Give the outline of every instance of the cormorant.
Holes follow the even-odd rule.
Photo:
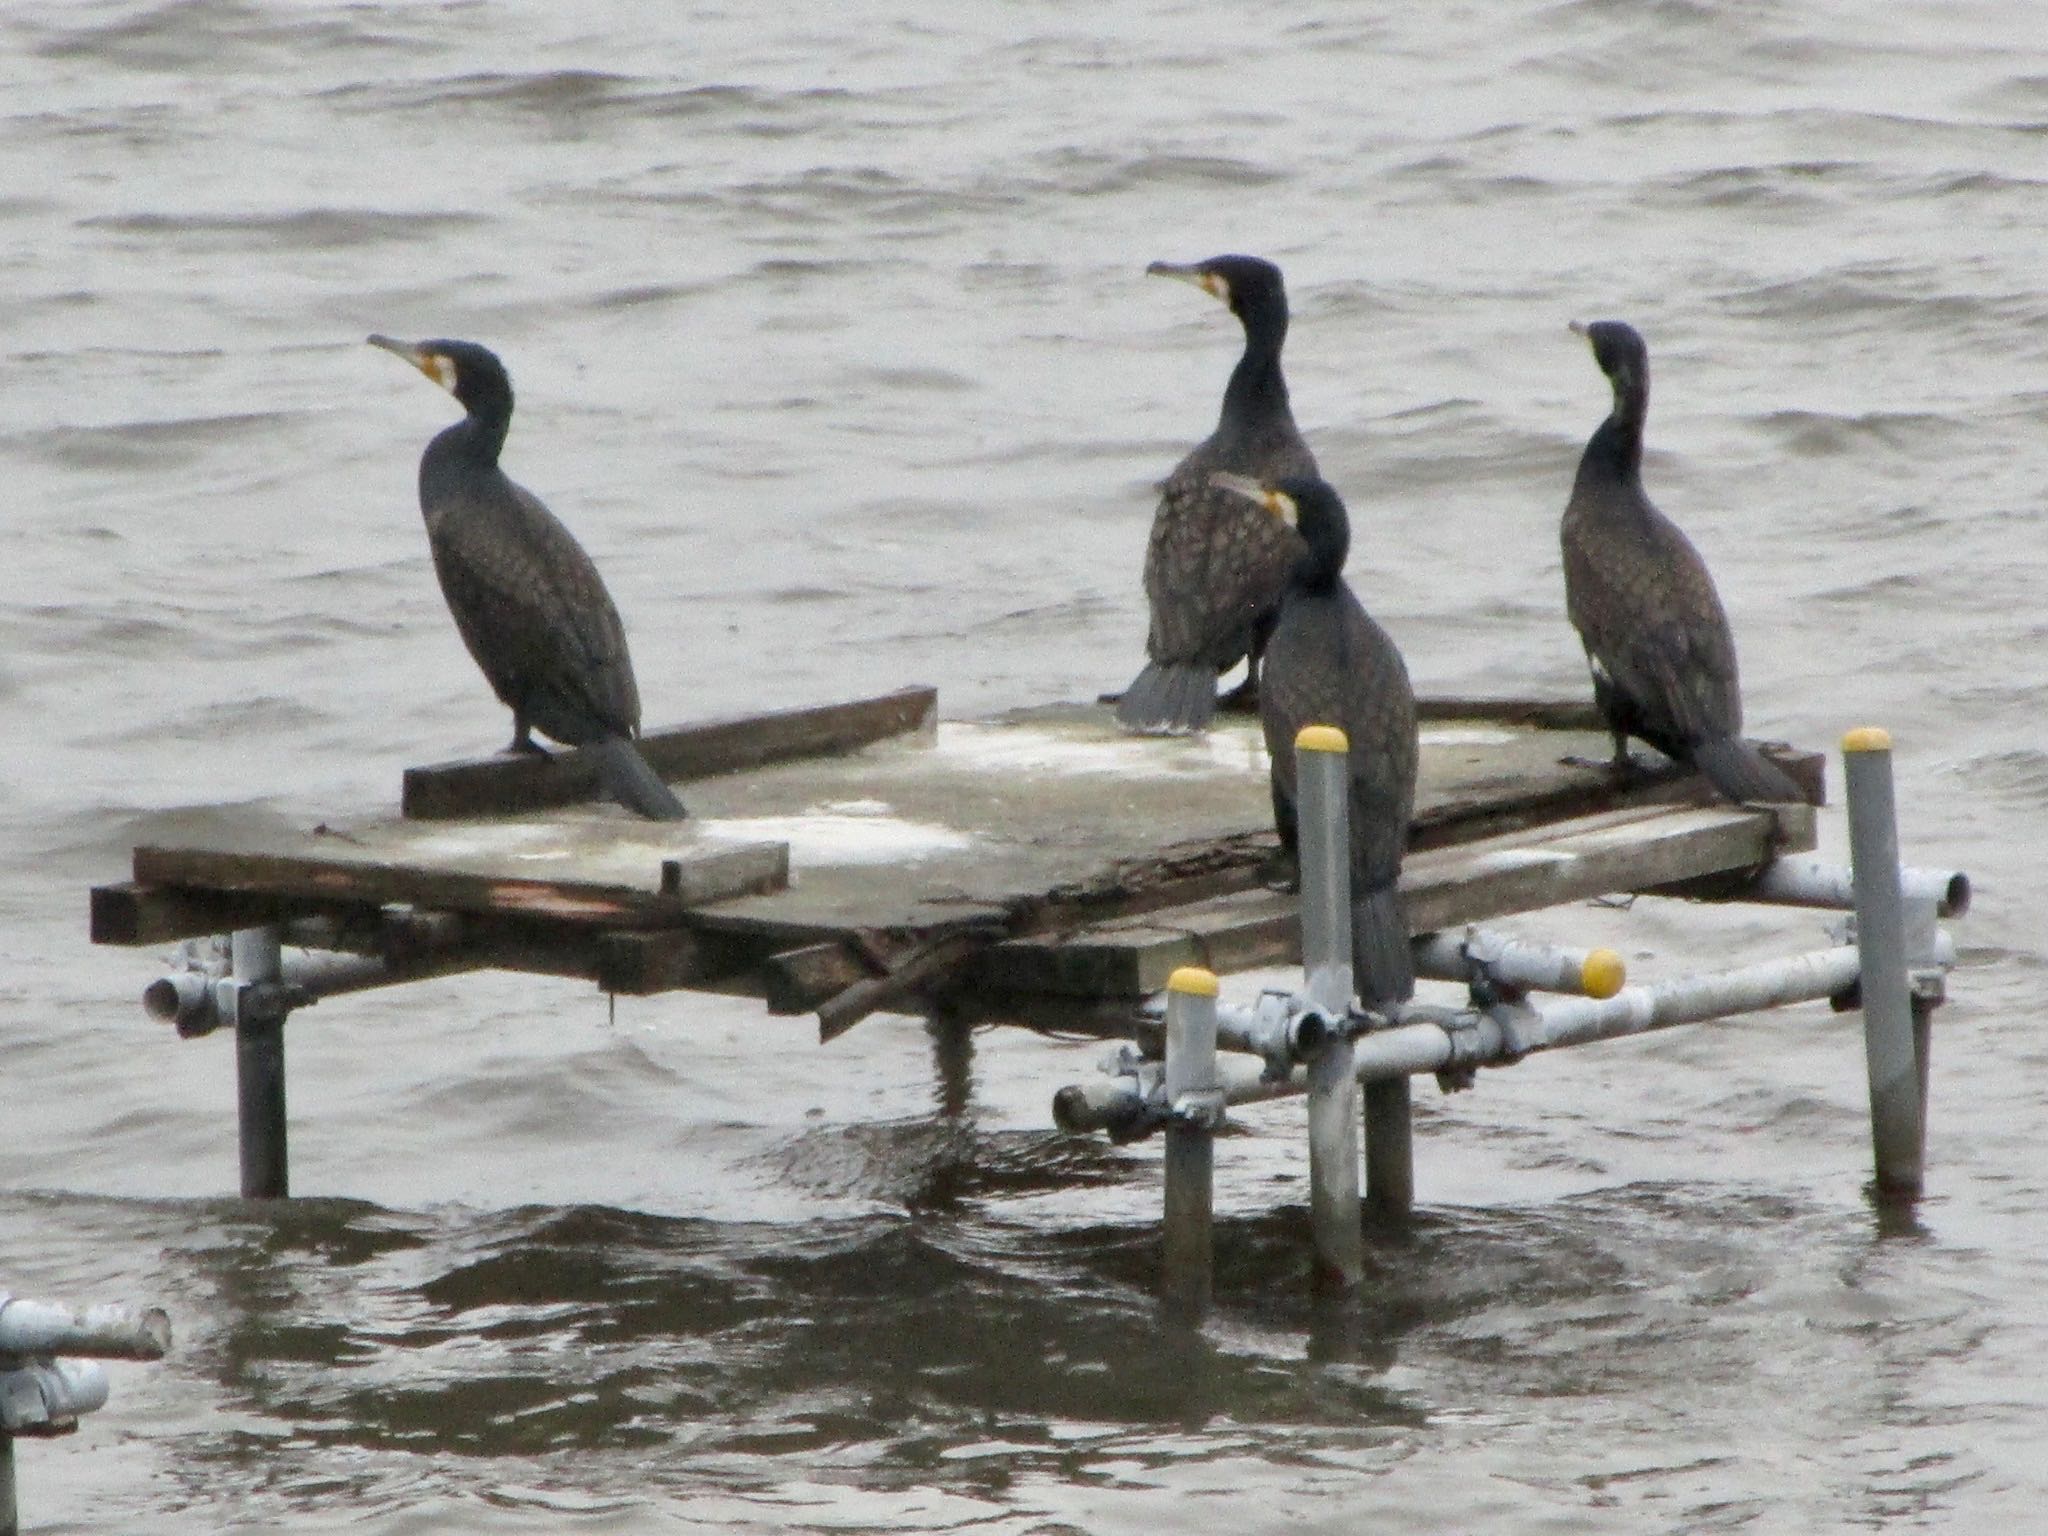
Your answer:
[[[1245,349],[1226,387],[1218,423],[1211,435],[1184,458],[1165,482],[1148,543],[1143,579],[1150,607],[1149,663],[1125,691],[1116,711],[1125,729],[1151,733],[1202,730],[1216,708],[1215,679],[1242,658],[1247,659],[1246,698],[1254,697],[1264,631],[1299,549],[1279,523],[1211,484],[1214,472],[1236,473],[1264,481],[1317,475],[1316,461],[1295,426],[1280,360],[1289,317],[1282,275],[1273,263],[1245,255],[1223,255],[1187,266],[1154,261],[1146,272],[1189,281],[1228,305],[1244,326]]]
[[[686,809],[632,743],[639,730],[640,703],[620,617],[592,561],[563,524],[535,496],[505,476],[498,463],[513,411],[512,385],[498,356],[474,342],[435,339],[413,344],[374,334],[368,342],[405,360],[454,396],[468,414],[433,438],[420,460],[419,495],[437,576],[462,638],[499,699],[513,710],[512,752],[539,752],[530,730],[595,753],[606,788],[628,807],[649,819],[682,819]]]
[[[1796,783],[1740,736],[1742,715],[1735,647],[1726,615],[1704,562],[1684,533],[1648,500],[1641,478],[1643,435],[1649,392],[1648,351],[1638,331],[1620,321],[1571,326],[1590,342],[1595,359],[1613,385],[1613,410],[1591,436],[1580,462],[1561,530],[1567,609],[1589,659],[1596,703],[1613,737],[1617,766],[1628,766],[1627,737],[1637,736],[1673,760],[1694,765],[1725,796],[1735,802],[1804,800]]]
[[[1371,1007],[1396,1003],[1412,995],[1414,976],[1408,929],[1397,885],[1412,815],[1418,760],[1417,716],[1407,668],[1394,642],[1367,613],[1341,575],[1351,541],[1347,512],[1336,490],[1318,478],[1285,478],[1270,484],[1219,472],[1212,481],[1218,488],[1245,499],[1297,533],[1296,555],[1265,650],[1259,709],[1269,755],[1273,811],[1283,847],[1298,859],[1295,740],[1301,729],[1311,724],[1336,725],[1348,738],[1353,964],[1358,996]]]

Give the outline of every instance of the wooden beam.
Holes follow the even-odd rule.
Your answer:
[[[645,733],[638,742],[642,755],[663,779],[679,782],[737,772],[787,760],[844,753],[931,725],[937,713],[936,689],[915,686],[867,699],[726,718]],[[544,755],[501,755],[408,769],[403,776],[402,815],[412,819],[453,819],[553,808],[598,797],[596,768],[575,751]]]
[[[758,967],[764,1000],[770,1014],[787,1016],[810,1012],[865,979],[877,974],[878,969],[858,945],[843,941],[834,941],[781,951],[768,957]]]
[[[943,933],[913,945],[889,959],[886,973],[859,980],[817,1008],[821,1043],[830,1042],[867,1016],[921,992],[943,986],[1000,936],[996,929],[978,927]]]
[[[509,875],[494,871],[429,866],[367,858],[207,848],[139,847],[134,851],[135,881],[146,886],[188,887],[238,897],[368,904],[406,903],[422,907],[533,919],[569,925],[648,926],[679,923],[690,905],[779,888],[787,883],[788,847],[778,843],[704,848],[687,858],[663,861],[655,881],[646,886]]]
[[[1401,885],[1411,930],[1418,933],[1764,863],[1778,854],[1814,846],[1812,808],[1796,806],[1769,811],[1726,807],[1637,807],[1569,821],[1541,835],[1512,835],[1409,855]],[[1199,965],[1222,973],[1299,960],[1297,901],[1294,895],[1257,889],[1062,934],[1036,935],[1000,943],[976,959],[967,983],[1002,991],[1136,997],[1155,992],[1180,965]]]
[[[715,939],[683,928],[644,930],[616,930],[599,935],[596,944],[596,982],[607,992],[641,996],[702,986],[730,970],[732,962]]]
[[[1606,724],[1590,697],[1557,699],[1419,697],[1415,700],[1418,720],[1424,724],[1463,721],[1560,730],[1604,731]]]
[[[131,881],[92,887],[90,894],[90,941],[97,944],[132,946],[155,945],[187,938],[221,933],[327,910],[319,901],[295,903],[290,913],[281,913],[277,902],[267,896],[172,888]]]

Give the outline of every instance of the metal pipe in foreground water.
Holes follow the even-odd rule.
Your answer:
[[[1169,1313],[1183,1320],[1196,1320],[1207,1310],[1212,1289],[1213,1177],[1213,1132],[1222,1108],[1217,1092],[1216,1014],[1219,985],[1214,973],[1187,966],[1174,972],[1168,983],[1164,1092],[1170,1115],[1165,1129],[1163,1299]]]
[[[19,1536],[19,1520],[14,1445],[16,1437],[46,1437],[75,1431],[79,1417],[103,1407],[110,1389],[99,1358],[147,1360],[161,1358],[170,1344],[170,1326],[165,1312],[154,1308],[139,1310],[107,1306],[77,1310],[0,1293],[0,1536]],[[98,1357],[81,1360],[56,1357],[56,1351]]]
[[[1857,946],[1861,955],[1860,981],[1876,1182],[1881,1192],[1917,1196],[1923,1183],[1924,1133],[1922,1049],[1916,1046],[1916,1014],[1911,993],[1903,885],[1899,866],[1890,736],[1883,730],[1865,727],[1847,733],[1842,742],[1853,872]]]
[[[1349,743],[1343,731],[1324,724],[1302,728],[1296,739],[1297,814],[1302,952],[1306,995],[1314,1006],[1340,1017],[1348,1011],[1353,993],[1349,807]],[[1364,1252],[1360,1208],[1359,1144],[1361,1108],[1352,1043],[1346,1030],[1331,1030],[1306,1064],[1312,1226],[1317,1290],[1340,1294],[1354,1291],[1364,1280]]]

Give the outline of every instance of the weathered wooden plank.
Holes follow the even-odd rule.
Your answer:
[[[276,902],[267,896],[161,887],[132,881],[92,887],[90,894],[90,939],[95,944],[136,946],[161,944],[281,920]],[[304,905],[296,907],[291,915],[300,915],[308,909]]]
[[[743,771],[793,759],[838,754],[928,726],[936,718],[937,690],[916,686],[868,699],[720,719],[646,733],[638,741],[642,755],[665,780],[684,781]],[[596,768],[578,752],[541,755],[503,755],[407,769],[403,777],[402,814],[409,819],[453,819],[547,809],[598,797]]]
[[[1557,730],[1604,731],[1607,725],[1590,697],[1564,699],[1419,697],[1415,700],[1418,720],[1424,724],[1451,721],[1470,721]]]
[[[1776,854],[1813,846],[1813,813],[1807,806],[1768,811],[1723,807],[1639,807],[1573,820],[1542,836],[1512,835],[1410,855],[1401,881],[1411,930],[1418,933],[1765,862]],[[1223,972],[1292,962],[1300,958],[1296,897],[1257,889],[1064,934],[1035,935],[997,945],[974,962],[969,984],[1005,991],[1137,997],[1158,990],[1175,967],[1192,964]]]
[[[608,992],[644,996],[701,985],[719,974],[716,953],[703,937],[686,929],[668,928],[651,930],[622,930],[603,933],[596,938],[595,968],[598,985]]]
[[[143,885],[182,887],[217,893],[374,904],[405,903],[454,911],[519,916],[567,925],[643,925],[678,922],[690,905],[777,888],[787,882],[788,852],[785,844],[748,844],[700,847],[685,857],[659,861],[645,885],[582,874],[550,878],[523,873],[519,860],[493,862],[475,855],[440,865],[398,861],[388,850],[307,837],[308,851],[140,846],[134,852],[135,879]]]
[[[759,968],[764,1000],[770,1014],[787,1016],[809,1012],[877,972],[875,967],[857,945],[849,941],[833,941],[786,950],[771,955]]]
[[[817,1007],[821,1042],[826,1044],[869,1015],[928,989],[944,985],[1001,935],[997,929],[979,927],[947,933],[919,942],[890,958],[882,974],[861,979]]]

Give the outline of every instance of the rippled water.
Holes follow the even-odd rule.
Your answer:
[[[1231,1530],[1820,1530],[1888,1523],[2025,1529],[2044,1499],[2042,1048],[2035,1025],[2048,787],[2038,512],[2048,474],[2048,47],[2027,4],[1574,3],[1339,8],[1315,20],[1210,4],[670,8],[125,1],[4,7],[2,559],[0,809],[0,1287],[81,1300],[159,1300],[177,1321],[169,1361],[115,1369],[115,1401],[72,1439],[22,1448],[23,1509],[36,1530]],[[155,957],[86,946],[83,891],[186,805],[248,800],[303,818],[390,805],[402,766],[497,746],[505,725],[454,638],[426,563],[411,476],[448,402],[361,341],[366,332],[476,337],[504,352],[521,393],[507,464],[579,530],[627,615],[652,722],[933,681],[955,715],[1115,688],[1137,663],[1148,487],[1209,424],[1236,344],[1228,318],[1143,267],[1236,248],[1283,262],[1298,316],[1287,354],[1298,414],[1359,524],[1353,576],[1429,692],[1574,692],[1584,682],[1561,606],[1555,519],[1605,390],[1567,319],[1627,316],[1652,343],[1651,490],[1707,551],[1737,621],[1753,729],[1822,746],[1866,720],[1895,732],[1909,857],[1969,868],[1979,885],[1936,1054],[1929,1199],[1905,1225],[1872,1214],[1856,1023],[1813,1008],[1537,1061],[1420,1108],[1422,1222],[1373,1246],[1365,1341],[1327,1338],[1305,1303],[1300,1106],[1259,1107],[1221,1148],[1218,1314],[1199,1340],[1153,1318],[1157,1152],[1056,1137],[1047,1106],[1095,1051],[1003,1030],[949,1042],[885,1017],[821,1051],[807,1026],[722,998],[605,1002],[585,987],[493,975],[326,1003],[291,1026],[294,1204],[237,1205],[227,1043],[173,1041],[134,1006]],[[1810,918],[1638,906],[1547,914],[1530,931],[1624,947],[1642,974],[1815,940]]]

